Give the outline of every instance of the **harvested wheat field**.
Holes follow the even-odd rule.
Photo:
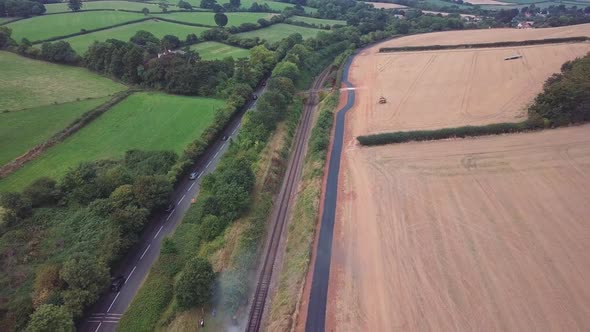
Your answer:
[[[494,0],[467,0],[469,1],[464,1],[475,5],[508,5],[511,3],[502,2]]]
[[[343,153],[328,300],[327,331],[587,331],[590,326],[590,219],[590,125],[547,131],[472,139],[400,144],[369,148],[350,145]]]
[[[377,45],[367,50],[370,52],[377,52],[379,48],[384,47],[410,46],[433,45],[465,44],[476,43],[488,43],[502,41],[515,41],[570,37],[583,36],[590,36],[590,23],[553,28],[533,29],[512,29],[508,28],[454,31],[450,31],[419,34],[404,37],[390,40]]]
[[[376,8],[381,9],[396,9],[407,8],[406,6],[392,3],[372,2],[363,2],[366,4],[371,5]]]
[[[590,51],[590,43],[574,43],[516,47],[416,52],[378,53],[368,50],[357,56],[352,64],[349,79],[356,87],[357,99],[356,110],[349,115],[352,133],[356,136],[381,132],[414,130],[520,121],[526,116],[525,108],[542,89],[543,82],[554,73],[559,72],[562,63],[584,55]],[[519,53],[523,58],[507,61],[503,58]],[[382,95],[388,100],[386,104],[377,103]]]

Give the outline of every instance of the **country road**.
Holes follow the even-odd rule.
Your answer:
[[[188,176],[180,182],[171,197],[171,202],[175,209],[168,213],[162,213],[155,216],[143,232],[139,242],[127,254],[118,267],[112,270],[112,276],[123,275],[127,280],[119,293],[109,292],[103,294],[95,304],[87,312],[84,318],[78,326],[77,330],[83,332],[116,331],[117,325],[124,312],[126,311],[159,255],[162,239],[173,232],[185,215],[191,204],[191,199],[197,195],[203,176],[214,171],[220,159],[227,149],[231,139],[237,136],[243,115],[257,103],[253,99],[231,122],[224,133],[229,138],[225,141],[220,139],[209,146],[203,157],[193,166],[193,171],[199,172],[199,177],[193,181],[189,180]],[[259,96],[266,90],[266,86],[260,86],[254,93]]]
[[[295,134],[293,150],[289,160],[281,188],[275,202],[269,223],[263,258],[258,272],[259,276],[251,304],[246,330],[250,332],[256,332],[260,330],[262,325],[266,303],[270,288],[273,272],[276,262],[276,258],[285,226],[289,217],[290,209],[294,197],[297,193],[297,185],[300,181],[305,156],[313,122],[313,114],[317,108],[318,102],[318,94],[330,70],[329,66],[314,81],[309,97],[305,105]]]

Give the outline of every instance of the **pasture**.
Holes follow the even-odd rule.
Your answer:
[[[47,105],[24,110],[16,111],[5,113],[0,113],[0,165],[3,165],[20,156],[30,149],[46,140],[67,126],[83,114],[102,104],[108,100],[108,97],[97,98],[55,105]]]
[[[183,22],[201,24],[216,27],[216,24],[214,18],[215,13],[211,12],[179,12],[167,14],[157,15],[159,17]],[[275,14],[269,13],[257,13],[237,12],[235,13],[225,13],[228,18],[228,22],[227,27],[234,26],[238,26],[244,23],[257,23],[258,20],[262,18],[269,20]]]
[[[180,153],[211,124],[216,110],[224,105],[223,100],[168,95],[159,93],[136,93],[121,102],[63,142],[53,147],[9,176],[0,180],[0,191],[18,191],[39,177],[44,176],[59,178],[70,168],[84,161],[122,157],[125,152],[131,149],[158,150],[171,150]]]
[[[590,289],[586,286],[590,273],[590,257],[585,250],[590,233],[588,225],[590,184],[590,125],[541,132],[494,136],[471,139],[408,143],[359,149],[345,142],[341,166],[332,264],[326,330],[343,331],[386,331],[392,326],[404,326],[404,330],[474,331],[483,328],[495,331],[552,330],[583,331],[590,316]],[[344,318],[361,316],[363,321]]]
[[[55,64],[26,58],[7,52],[0,52],[0,66],[2,73],[0,77],[0,90],[2,94],[0,101],[0,111],[25,109],[49,104],[70,102],[78,99],[95,98],[110,95],[125,89],[124,85],[112,81],[82,68]]]
[[[198,52],[202,59],[209,60],[221,59],[232,56],[235,59],[249,57],[249,50],[224,44],[222,43],[211,41],[206,42],[202,42],[191,46],[190,49],[194,51]]]
[[[323,25],[328,25],[332,26],[337,25],[347,25],[346,21],[340,20],[321,19],[309,17],[299,16],[294,16],[289,18],[293,21],[308,23],[308,24]]]
[[[241,8],[247,9],[251,7],[251,5],[255,2],[260,5],[264,5],[264,4],[268,5],[271,10],[281,11],[288,7],[294,7],[294,5],[289,3],[275,1],[265,0],[241,0]],[[313,13],[317,12],[317,9],[307,6],[303,6],[306,13]],[[200,0],[192,0],[188,2],[197,3],[197,7]],[[227,3],[230,1],[222,0],[218,2],[221,4]]]
[[[124,41],[128,41],[137,31],[144,30],[153,33],[156,37],[161,38],[166,35],[174,35],[184,41],[187,35],[193,33],[198,36],[209,28],[191,26],[167,22],[154,19],[147,21],[126,25],[110,29],[72,37],[64,40],[70,43],[73,49],[80,55],[84,54],[90,45],[95,41],[104,41],[108,39],[118,39]]]
[[[162,11],[157,4],[153,3],[147,3],[128,1],[114,1],[102,0],[100,1],[84,1],[81,10],[94,10],[101,9],[128,10],[140,12],[144,8],[148,8],[151,13],[156,13]],[[45,4],[46,9],[46,13],[55,13],[70,12],[70,10],[65,2],[63,3],[59,3]],[[168,10],[176,9],[173,4]],[[107,15],[110,13],[104,13]]]
[[[281,23],[275,24],[265,28],[247,32],[236,34],[242,38],[253,38],[258,37],[267,41],[271,43],[277,42],[285,38],[294,33],[298,33],[302,35],[304,39],[314,37],[316,36],[318,32],[322,31],[324,30],[319,29],[303,27]]]
[[[23,38],[27,38],[32,42],[43,40],[54,37],[58,37],[80,32],[82,28],[88,30],[106,27],[143,18],[146,16],[139,13],[94,11],[92,12],[68,13],[51,15],[44,15],[18,21],[6,25],[13,30],[12,38],[19,41]]]

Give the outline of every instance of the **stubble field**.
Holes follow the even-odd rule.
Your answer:
[[[526,47],[405,53],[375,54],[379,47],[404,44],[406,38],[416,45],[534,39],[552,35],[585,35],[588,25],[559,29],[538,30],[524,39],[521,30],[502,31],[494,38],[485,31],[453,32],[438,34],[438,38],[413,36],[379,44],[357,55],[350,69],[349,79],[356,87],[356,103],[347,115],[339,182],[327,308],[326,330],[343,331],[429,330],[462,331],[585,330],[590,324],[590,290],[587,286],[590,271],[588,218],[590,194],[590,125],[531,133],[431,142],[398,144],[367,148],[358,146],[355,136],[374,132],[440,128],[523,120],[525,107],[541,89],[543,82],[565,62],[590,51],[589,44],[566,44]],[[516,53],[523,55],[520,60],[504,61],[504,57]],[[387,104],[379,105],[377,101],[381,94],[388,98]]]

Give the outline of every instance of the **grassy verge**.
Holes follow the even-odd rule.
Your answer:
[[[232,57],[235,59],[241,58],[245,58],[249,57],[249,50],[217,42],[211,41],[203,42],[191,46],[190,49],[198,52],[202,59],[207,60],[213,60],[218,59],[220,60],[227,57]]]
[[[279,279],[277,290],[273,297],[267,330],[272,331],[287,331],[291,330],[295,317],[294,316],[310,261],[315,229],[318,216],[324,166],[333,122],[333,112],[338,102],[338,90],[327,96],[320,105],[318,118],[310,138],[309,145],[297,198],[288,228],[286,250]]]

